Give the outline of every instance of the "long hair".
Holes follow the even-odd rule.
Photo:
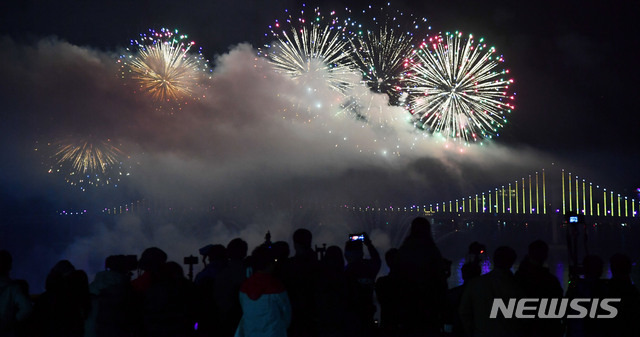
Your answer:
[[[425,241],[430,244],[435,244],[431,232],[431,225],[428,219],[421,217],[417,217],[412,220],[411,225],[410,231],[403,243],[404,244],[411,241]]]

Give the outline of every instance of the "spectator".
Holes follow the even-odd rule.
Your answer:
[[[190,281],[184,276],[184,272],[181,265],[175,262],[171,261],[161,265],[144,295],[143,310],[142,314],[144,335],[151,337],[178,337],[189,336],[193,330],[195,325],[194,313],[195,305],[195,292]]]
[[[198,294],[197,299],[197,306],[198,308],[196,312],[198,324],[198,330],[200,334],[207,335],[211,334],[213,330],[217,327],[218,308],[214,303],[214,298],[215,280],[222,271],[227,268],[228,261],[226,247],[220,244],[216,244],[206,246],[200,249],[204,262],[208,259],[208,263],[205,262],[205,268],[197,274],[194,283]]]
[[[400,318],[398,317],[401,305],[404,301],[400,297],[399,293],[400,291],[396,274],[396,265],[398,248],[390,248],[385,255],[385,261],[389,269],[389,273],[385,276],[382,276],[377,279],[375,286],[375,291],[378,302],[380,306],[380,327],[383,334],[390,336],[398,335]]]
[[[595,255],[586,255],[583,260],[584,275],[584,279],[576,278],[569,286],[566,293],[566,297],[570,300],[574,298],[601,298],[605,296],[606,292],[606,284],[605,280],[601,279],[604,268],[604,261],[599,257]],[[567,336],[603,336],[608,335],[605,323],[600,320],[587,317],[580,319],[575,319],[567,320]],[[567,315],[576,314],[575,310],[568,308]]]
[[[337,246],[330,246],[325,251],[324,257],[320,263],[319,278],[317,284],[317,313],[318,321],[322,323],[318,325],[318,336],[323,337],[334,337],[345,336],[345,328],[349,322],[346,318],[347,288],[344,269],[345,265],[342,249]]]
[[[203,253],[203,260],[205,263],[205,268],[197,274],[194,283],[199,286],[212,288],[214,279],[219,272],[225,268],[226,268],[228,259],[227,256],[226,247],[220,244],[215,244],[213,245],[209,245],[204,248],[207,248],[200,251]],[[208,264],[206,261],[208,258]]]
[[[319,267],[316,253],[312,250],[312,234],[308,229],[300,228],[293,233],[293,239],[295,254],[287,264],[287,269],[284,273],[283,281],[287,290],[291,302],[292,314],[292,319],[289,331],[290,337],[299,337],[316,336],[317,332],[316,291]]]
[[[625,255],[618,253],[610,257],[610,270],[612,275],[606,286],[606,298],[620,298],[622,302],[613,305],[619,310],[617,316],[612,319],[606,321],[607,326],[604,331],[611,336],[621,336],[623,337],[640,336],[640,328],[635,320],[640,317],[640,293],[636,287],[632,284],[630,275],[632,266],[631,260]]]
[[[477,260],[471,258],[471,262],[467,262],[461,267],[461,271],[463,282],[463,284],[454,288],[448,290],[447,295],[447,302],[446,300],[447,307],[444,319],[445,327],[450,326],[450,328],[446,328],[445,331],[449,332],[454,336],[464,336],[464,330],[461,318],[460,319],[459,309],[462,296],[463,293],[470,281],[481,275],[481,268]]]
[[[443,306],[447,288],[446,277],[446,266],[443,258],[432,237],[430,223],[425,217],[417,217],[412,221],[409,235],[405,239],[398,252],[396,269],[401,291],[400,297],[405,301],[398,316],[401,318],[400,327],[404,333],[415,334],[437,333],[441,330]]]
[[[479,265],[480,265],[486,251],[486,246],[477,241],[474,241],[469,245],[468,250],[467,259],[467,263],[473,263]]]
[[[12,255],[6,250],[0,250],[0,336],[10,336],[23,329],[23,325],[29,317],[32,311],[32,305],[27,294],[25,294],[20,284],[10,278],[10,272],[12,268]]]
[[[284,279],[286,270],[287,270],[289,261],[290,249],[289,244],[284,241],[277,241],[272,244],[272,248],[275,256],[276,264],[276,268],[274,272],[274,276],[282,280]]]
[[[492,271],[471,280],[463,291],[459,311],[466,335],[474,336],[521,336],[523,332],[520,320],[503,318],[499,315],[493,319],[489,318],[494,299],[501,299],[506,303],[512,298],[522,298],[524,294],[510,269],[513,265],[517,257],[515,252],[511,247],[501,246],[494,253],[494,267]]]
[[[145,297],[147,291],[151,285],[159,280],[160,276],[160,270],[167,260],[167,254],[159,248],[155,247],[149,247],[143,251],[138,262],[138,269],[143,271],[136,279],[131,281],[133,293],[133,306],[132,311],[135,316],[131,318],[134,323],[134,330],[136,334],[142,334],[144,329],[143,320],[143,312],[146,298]]]
[[[374,326],[374,322],[373,318],[376,310],[373,300],[375,280],[381,266],[381,260],[378,252],[372,243],[369,237],[364,233],[364,241],[356,240],[354,241],[350,240],[345,243],[345,257],[347,261],[347,265],[345,269],[345,276],[347,284],[347,314],[349,318],[348,331],[350,336],[369,336],[373,332]],[[364,253],[363,246],[367,247],[369,253],[370,259],[364,259]]]
[[[151,247],[144,250],[139,261],[139,268],[144,272],[140,276],[132,281],[132,288],[138,293],[142,293],[147,290],[153,281],[153,279],[158,277],[159,271],[166,262],[167,260],[167,253],[156,247]]]
[[[216,323],[215,332],[217,336],[229,337],[233,336],[235,332],[242,315],[242,311],[239,300],[239,291],[242,284],[246,279],[246,259],[248,247],[246,242],[240,238],[235,238],[229,242],[227,246],[228,264],[227,268],[223,269],[215,278],[214,297],[214,304],[218,315],[215,319]]]
[[[265,246],[259,246],[252,254],[252,260],[254,273],[242,285],[240,289],[240,298],[243,314],[236,332],[236,336],[241,337],[247,336],[256,337],[266,336],[271,337],[286,337],[291,318],[291,309],[286,290],[280,280],[272,276],[275,266],[275,261],[272,250]]]
[[[520,285],[528,298],[555,298],[559,299],[563,297],[563,290],[559,280],[543,265],[548,257],[549,248],[546,242],[540,240],[536,240],[531,243],[528,248],[528,253],[521,263],[515,275],[516,280]],[[561,319],[541,319],[538,318],[525,321],[526,328],[525,329],[527,336],[554,336],[561,337],[564,333],[564,329]]]
[[[84,271],[78,270],[67,260],[60,260],[51,270],[47,277],[46,284],[46,290],[38,299],[34,308],[34,319],[33,323],[36,329],[35,334],[39,336],[54,337],[72,337],[76,336],[80,337],[84,335],[84,324],[89,315],[91,307],[91,299],[89,291],[88,278]]]
[[[105,262],[105,270],[97,273],[93,282],[89,285],[89,289],[92,296],[92,307],[91,314],[85,326],[85,337],[95,336],[102,337],[109,337],[128,336],[132,331],[132,305],[131,270],[136,267],[136,263],[135,256],[114,255],[107,258]]]

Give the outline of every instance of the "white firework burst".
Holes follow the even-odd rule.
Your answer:
[[[507,121],[506,117],[515,107],[510,103],[515,97],[507,92],[514,79],[507,78],[509,71],[497,69],[504,59],[493,47],[487,47],[482,38],[475,44],[472,34],[465,38],[459,31],[432,38],[415,51],[411,61],[409,74],[404,81],[409,97],[408,107],[413,115],[416,126],[442,136],[446,139],[450,139],[467,143],[480,141],[497,135]]]
[[[276,71],[287,75],[305,84],[315,80],[323,80],[334,90],[344,93],[355,84],[349,79],[356,70],[351,55],[351,44],[345,34],[346,30],[344,26],[339,25],[339,21],[334,12],[328,17],[323,16],[317,8],[314,12],[314,19],[310,20],[303,18],[294,19],[290,17],[285,24],[275,23],[272,27],[272,34],[276,41],[266,46],[266,50],[262,50],[261,54],[266,57],[273,65]],[[289,28],[282,28],[283,24]]]
[[[401,81],[405,75],[407,64],[407,59],[411,53],[428,35],[431,28],[427,23],[428,19],[401,12],[388,3],[382,6],[369,6],[361,11],[364,25],[358,24],[358,29],[353,29],[355,37],[352,41],[355,62],[359,69],[367,86],[375,92],[388,94],[390,105],[401,105],[402,88]]]

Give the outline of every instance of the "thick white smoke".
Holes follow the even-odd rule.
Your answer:
[[[58,255],[93,273],[102,267],[103,259],[110,254],[139,254],[146,247],[157,246],[166,250],[172,260],[180,260],[208,243],[225,243],[237,236],[244,237],[253,247],[262,241],[265,231],[270,230],[274,239],[289,241],[295,228],[308,227],[315,233],[316,242],[342,245],[348,232],[369,231],[383,253],[386,249],[398,244],[410,219],[404,218],[390,225],[334,211],[341,205],[369,204],[402,206],[447,197],[481,177],[481,184],[490,184],[501,177],[489,173],[522,171],[547,160],[544,156],[525,149],[511,149],[495,143],[484,147],[448,147],[413,128],[403,108],[388,106],[386,96],[372,93],[358,83],[358,76],[353,73],[354,89],[346,95],[330,89],[319,76],[303,83],[279,74],[247,44],[238,45],[213,60],[214,71],[209,88],[197,94],[205,96],[184,106],[178,111],[167,111],[118,77],[117,53],[100,51],[54,39],[43,40],[34,45],[20,45],[5,37],[0,42],[0,74],[3,78],[2,90],[12,92],[3,129],[21,144],[31,144],[38,140],[50,141],[61,135],[87,133],[116,139],[128,155],[133,174],[119,188],[127,193],[105,196],[99,193],[79,195],[74,198],[102,207],[113,207],[134,201],[131,196],[157,201],[182,209],[219,209],[236,204],[246,208],[244,220],[219,219],[207,224],[168,219],[149,224],[137,216],[119,218],[109,224],[99,222],[86,224],[90,229],[64,238],[69,243]],[[24,160],[37,163],[23,169],[43,185],[32,186],[33,181],[18,183],[30,187],[32,195],[41,195],[45,189],[49,199],[81,193],[54,181],[57,177],[47,174],[41,159]],[[36,155],[28,151],[20,154],[27,159]],[[41,276],[52,266],[42,265]]]

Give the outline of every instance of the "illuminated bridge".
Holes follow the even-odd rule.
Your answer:
[[[619,223],[625,225],[632,222],[640,222],[640,200],[635,196],[624,195],[590,180],[567,171],[558,169],[549,172],[544,169],[483,191],[479,191],[450,200],[443,200],[404,207],[351,207],[352,210],[369,211],[418,212],[435,218],[456,216],[479,219],[489,216],[515,220],[527,220],[558,215],[573,214],[582,214],[587,222],[594,223],[598,222]]]
[[[370,212],[409,212],[427,215],[435,218],[455,216],[480,219],[490,216],[523,221],[544,217],[568,214],[582,214],[587,222],[631,223],[640,222],[640,197],[629,195],[624,195],[579,175],[561,169],[545,170],[538,171],[483,191],[476,191],[451,200],[442,200],[402,207],[388,206],[354,206],[350,205],[332,206],[304,205],[313,208],[340,208],[353,211]],[[152,210],[169,212],[176,211],[169,206],[144,200],[139,200],[134,202],[113,207],[106,207],[100,211],[104,214],[119,214]]]

